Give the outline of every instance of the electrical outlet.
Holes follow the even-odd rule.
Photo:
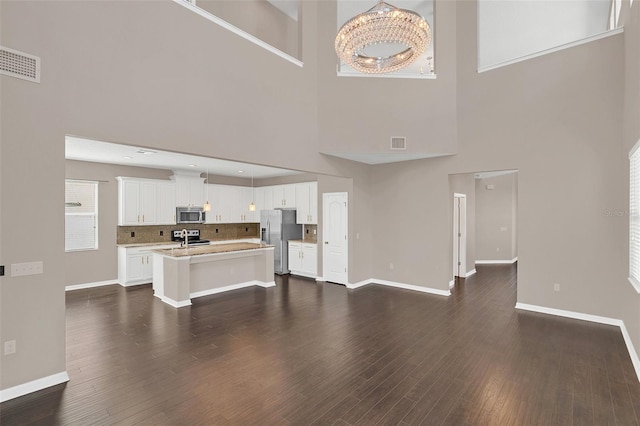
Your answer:
[[[560,290],[560,284],[558,283],[554,283],[554,290],[555,292],[559,292]]]
[[[16,340],[12,340],[10,341],[6,341],[4,344],[4,355],[8,355],[16,353],[17,349]]]
[[[18,276],[34,275],[43,273],[43,261],[36,261],[34,262],[30,262],[11,264],[11,276],[15,277]]]
[[[162,236],[164,235],[164,231],[160,230],[162,231],[159,231],[161,237]]]
[[[356,239],[358,240],[360,238],[360,234],[358,233],[356,233]]]
[[[394,269],[394,264],[392,263],[389,264],[389,269],[392,270]]]
[[[499,252],[500,250],[499,246],[497,249],[496,247],[496,252]]]

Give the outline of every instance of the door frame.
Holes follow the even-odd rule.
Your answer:
[[[454,193],[453,204],[453,210],[452,214],[453,220],[453,230],[452,234],[453,250],[453,280],[457,277],[466,278],[466,253],[467,249],[466,220],[466,194]]]
[[[328,196],[335,196],[339,195],[344,197],[345,206],[342,219],[345,225],[345,238],[343,259],[346,269],[344,273],[344,278],[340,280],[330,280],[330,282],[347,285],[349,284],[348,280],[349,250],[349,242],[348,237],[349,233],[348,220],[349,216],[348,209],[348,192],[332,192],[328,193],[322,193],[322,226],[322,268],[323,272],[322,281],[328,281],[328,266],[327,257],[328,245],[326,240],[326,236],[329,235],[328,228],[328,215],[326,211],[327,202],[326,201]]]

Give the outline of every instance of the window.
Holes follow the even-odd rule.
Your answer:
[[[65,251],[96,250],[98,247],[98,183],[90,181],[65,180]]]
[[[639,294],[640,292],[640,140],[629,153],[630,163],[630,210],[629,215],[630,219],[629,228],[629,280]]]

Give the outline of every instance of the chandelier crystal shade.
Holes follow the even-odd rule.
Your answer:
[[[338,32],[335,42],[335,50],[340,60],[351,67],[363,73],[376,74],[388,73],[402,69],[414,62],[426,49],[430,44],[432,36],[431,29],[427,22],[418,14],[409,10],[401,9],[379,0],[373,8],[352,18],[343,25]],[[372,53],[378,45],[387,45],[395,49],[393,53],[386,55],[376,55]]]

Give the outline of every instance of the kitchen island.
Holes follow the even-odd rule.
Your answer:
[[[154,295],[166,303],[177,308],[191,305],[191,299],[254,285],[269,287],[275,286],[274,277],[274,246],[244,242],[222,244],[153,250],[153,285]]]

